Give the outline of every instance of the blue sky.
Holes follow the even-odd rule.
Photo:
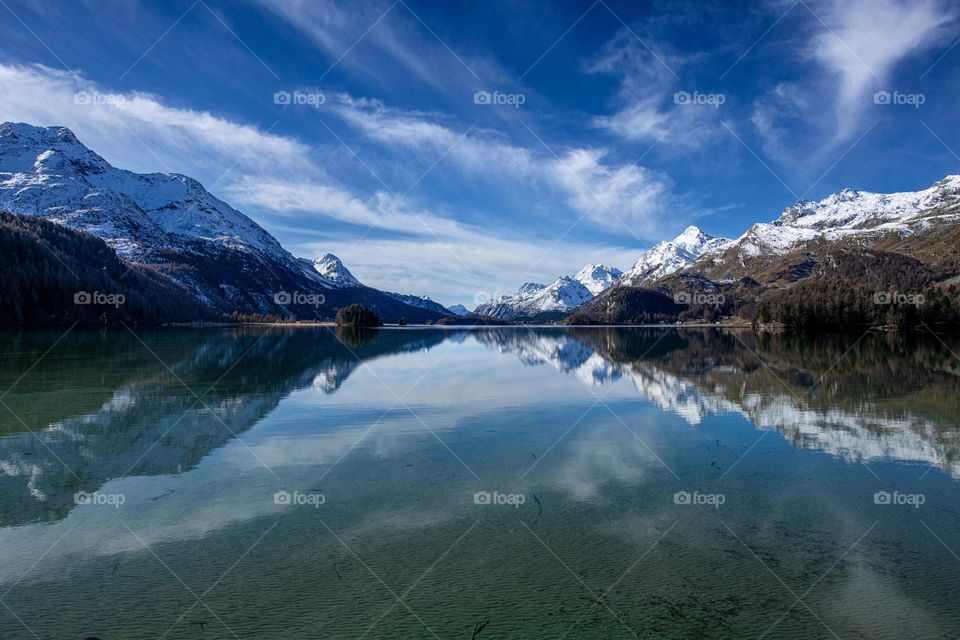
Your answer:
[[[319,0],[25,2],[0,0],[0,119],[71,127],[84,142],[117,166],[138,171],[175,171],[199,178],[209,190],[257,220],[295,254],[309,258],[335,252],[366,284],[473,306],[476,296],[510,292],[525,281],[549,282],[590,262],[627,268],[651,245],[694,223],[713,235],[738,236],[754,222],[770,220],[796,199],[818,199],[846,187],[880,192],[923,189],[945,175],[960,172],[960,130],[955,123],[960,91],[960,7],[948,0],[821,0],[749,2],[426,2],[417,0],[338,2]]]

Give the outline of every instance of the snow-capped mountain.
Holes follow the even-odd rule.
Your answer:
[[[261,314],[314,319],[332,318],[340,307],[356,302],[369,305],[388,322],[403,316],[412,322],[438,319],[435,312],[409,306],[372,288],[361,286],[333,255],[320,260],[326,274],[308,261],[292,256],[274,237],[248,217],[209,193],[199,182],[183,174],[138,174],[114,167],[83,144],[66,127],[40,127],[19,123],[0,123],[0,211],[39,217],[99,237],[126,261],[162,269],[163,274],[206,305],[222,313]]]
[[[596,265],[588,264],[572,277],[585,286],[590,292],[594,296],[600,293],[609,287],[619,278],[624,274],[618,268],[607,267],[601,264]]]
[[[562,276],[549,285],[534,283],[524,283],[516,293],[483,303],[475,309],[474,313],[505,319],[550,319],[550,317],[569,312],[611,286],[623,274],[619,269],[598,265],[589,264],[585,266],[573,276]]]
[[[337,286],[341,287],[348,286],[361,286],[360,281],[354,277],[352,273],[346,268],[338,257],[332,254],[326,254],[313,262],[313,267],[315,271],[325,278],[331,281]]]
[[[222,247],[262,255],[287,264],[294,270],[302,270],[293,257],[266,231],[249,218],[209,193],[196,180],[180,174],[138,174],[115,168],[83,144],[65,127],[37,127],[25,124],[3,123],[0,127],[0,208],[23,214],[38,215],[71,228],[89,232],[106,241],[122,258],[140,262],[152,262],[158,252],[172,248],[187,251],[196,243],[212,243]]]
[[[562,276],[549,285],[534,283],[526,283],[514,294],[480,304],[473,313],[505,319],[545,319],[544,314],[563,315],[594,296],[585,285],[569,276]]]
[[[464,317],[470,315],[472,312],[463,305],[461,304],[456,304],[446,308],[456,316]]]
[[[773,254],[782,254],[815,240],[837,241],[848,238],[874,238],[893,233],[906,236],[935,222],[955,222],[960,220],[960,214],[955,210],[937,211],[960,202],[960,175],[950,175],[926,189],[920,191],[882,194],[846,189],[818,201],[799,201],[786,209],[772,223],[758,223],[724,249],[733,248],[739,256],[747,258]]]
[[[710,236],[695,226],[689,226],[682,233],[672,240],[659,242],[641,257],[634,266],[620,277],[617,285],[640,287],[650,284],[663,277],[690,265],[704,254],[715,252],[731,242],[727,239]]]

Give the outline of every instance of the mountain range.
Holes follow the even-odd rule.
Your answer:
[[[601,265],[588,264],[573,276],[561,276],[549,285],[529,282],[522,285],[516,293],[497,297],[482,303],[474,310],[474,314],[510,320],[539,321],[548,321],[562,318],[576,308],[611,286],[623,273],[617,269]]]
[[[858,326],[903,326],[920,322],[947,324],[960,317],[956,287],[960,273],[960,176],[950,175],[921,191],[883,194],[847,189],[818,201],[800,201],[788,207],[770,223],[756,223],[739,237],[731,240],[710,237],[691,226],[673,241],[658,244],[615,284],[576,310],[569,320],[575,323],[616,323],[650,321],[652,313],[670,319],[669,303],[679,304],[675,317],[714,321],[726,316],[790,326],[816,326],[833,329]]]
[[[197,181],[181,174],[139,174],[114,167],[79,141],[66,127],[39,127],[26,124],[0,123],[0,211],[43,218],[74,231],[87,233],[105,242],[125,264],[143,267],[218,313],[317,320],[331,319],[339,308],[357,302],[371,307],[386,321],[424,322],[455,316],[440,305],[363,286],[332,254],[313,261],[294,257],[272,236],[250,218],[213,196]]]
[[[465,318],[528,322],[621,323],[732,319],[789,325],[819,323],[824,326],[901,324],[918,321],[943,322],[960,315],[955,296],[960,270],[960,176],[951,175],[920,191],[884,194],[847,189],[818,201],[800,200],[768,223],[756,223],[735,239],[713,237],[694,226],[644,252],[627,272],[600,264],[589,264],[573,275],[562,275],[550,284],[527,282],[514,293],[483,301],[472,312],[459,305],[450,309],[426,297],[378,290],[363,284],[331,253],[312,260],[293,256],[253,220],[212,195],[197,181],[181,174],[139,174],[114,167],[80,142],[68,128],[6,123],[0,125],[0,211],[13,213],[0,219],[0,239],[6,247],[5,268],[22,270],[20,277],[7,279],[3,293],[12,303],[0,321],[8,323],[56,323],[107,317],[101,308],[77,310],[68,293],[120,291],[134,301],[123,321],[182,321],[229,317],[314,320],[331,319],[339,308],[355,302],[368,305],[386,322],[463,322]],[[927,304],[888,304],[904,297]],[[32,223],[42,219],[58,226],[54,228]],[[172,301],[166,310],[158,301]]]

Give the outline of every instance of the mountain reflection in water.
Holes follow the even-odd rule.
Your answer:
[[[346,333],[327,330],[245,328],[222,330],[157,330],[143,334],[76,332],[30,369],[58,335],[38,333],[5,336],[0,345],[3,360],[8,363],[0,384],[5,389],[24,376],[3,401],[12,409],[0,419],[0,489],[3,525],[63,518],[74,505],[75,491],[93,492],[112,477],[181,473],[190,469],[212,451],[239,438],[297,390],[309,388],[334,395],[365,362],[435,349],[443,343],[475,342],[531,366],[549,366],[594,388],[625,380],[635,387],[639,397],[695,426],[714,414],[739,414],[761,429],[774,429],[795,447],[826,452],[852,463],[890,460],[930,464],[960,478],[960,394],[959,361],[935,338],[909,340],[893,335],[870,335],[858,341],[833,336],[810,339],[713,330],[611,328],[607,329],[526,328],[386,330]],[[390,399],[387,388],[371,390],[372,394]]]

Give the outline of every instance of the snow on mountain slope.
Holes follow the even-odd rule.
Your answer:
[[[594,296],[585,285],[577,280],[568,276],[563,276],[534,295],[528,308],[533,309],[539,312],[566,311],[571,310]]]
[[[313,262],[313,268],[318,274],[331,281],[337,286],[343,287],[348,286],[361,286],[361,284],[343,264],[341,260],[336,256],[332,254],[326,254]]]
[[[524,283],[516,293],[479,305],[474,313],[506,319],[532,318],[545,313],[561,313],[568,312],[605,290],[623,274],[620,270],[600,264],[588,264],[573,276],[562,276],[549,285],[534,283]]]
[[[598,265],[588,264],[572,277],[585,286],[590,292],[594,296],[606,289],[624,273],[618,269],[599,264]]]
[[[432,311],[441,314],[447,314],[451,312],[447,308],[425,296],[419,296],[390,292],[383,292],[387,295],[408,305],[415,307]]]
[[[474,312],[480,315],[485,315],[505,319],[529,319],[545,313],[568,312],[594,296],[589,289],[582,283],[568,276],[562,276],[549,285],[534,283],[526,283],[514,294],[479,305]]]
[[[724,248],[735,248],[740,256],[748,258],[772,253],[779,254],[785,253],[807,242],[820,239],[835,241],[846,238],[873,237],[892,232],[905,235],[911,233],[915,225],[930,224],[930,211],[960,201],[960,175],[951,175],[922,191],[881,194],[847,189],[818,201],[800,201],[785,209],[777,219],[770,223],[759,223],[752,226],[747,232]],[[956,213],[950,213],[945,216],[954,220],[958,217]]]
[[[457,316],[464,317],[470,315],[472,312],[463,305],[461,304],[456,304],[447,308],[450,312]]]
[[[187,250],[191,242],[202,241],[245,252],[257,252],[300,270],[293,257],[266,231],[249,218],[207,192],[196,180],[180,174],[137,174],[114,167],[79,141],[70,130],[63,127],[37,127],[25,124],[0,123],[0,207],[16,213],[42,216],[72,228],[89,232],[102,238],[125,259],[148,261],[160,248]]]
[[[620,277],[618,284],[625,286],[644,286],[691,264],[704,254],[714,252],[730,243],[729,239],[713,237],[694,226],[689,226],[682,233],[672,240],[659,242],[640,258],[634,266]]]

